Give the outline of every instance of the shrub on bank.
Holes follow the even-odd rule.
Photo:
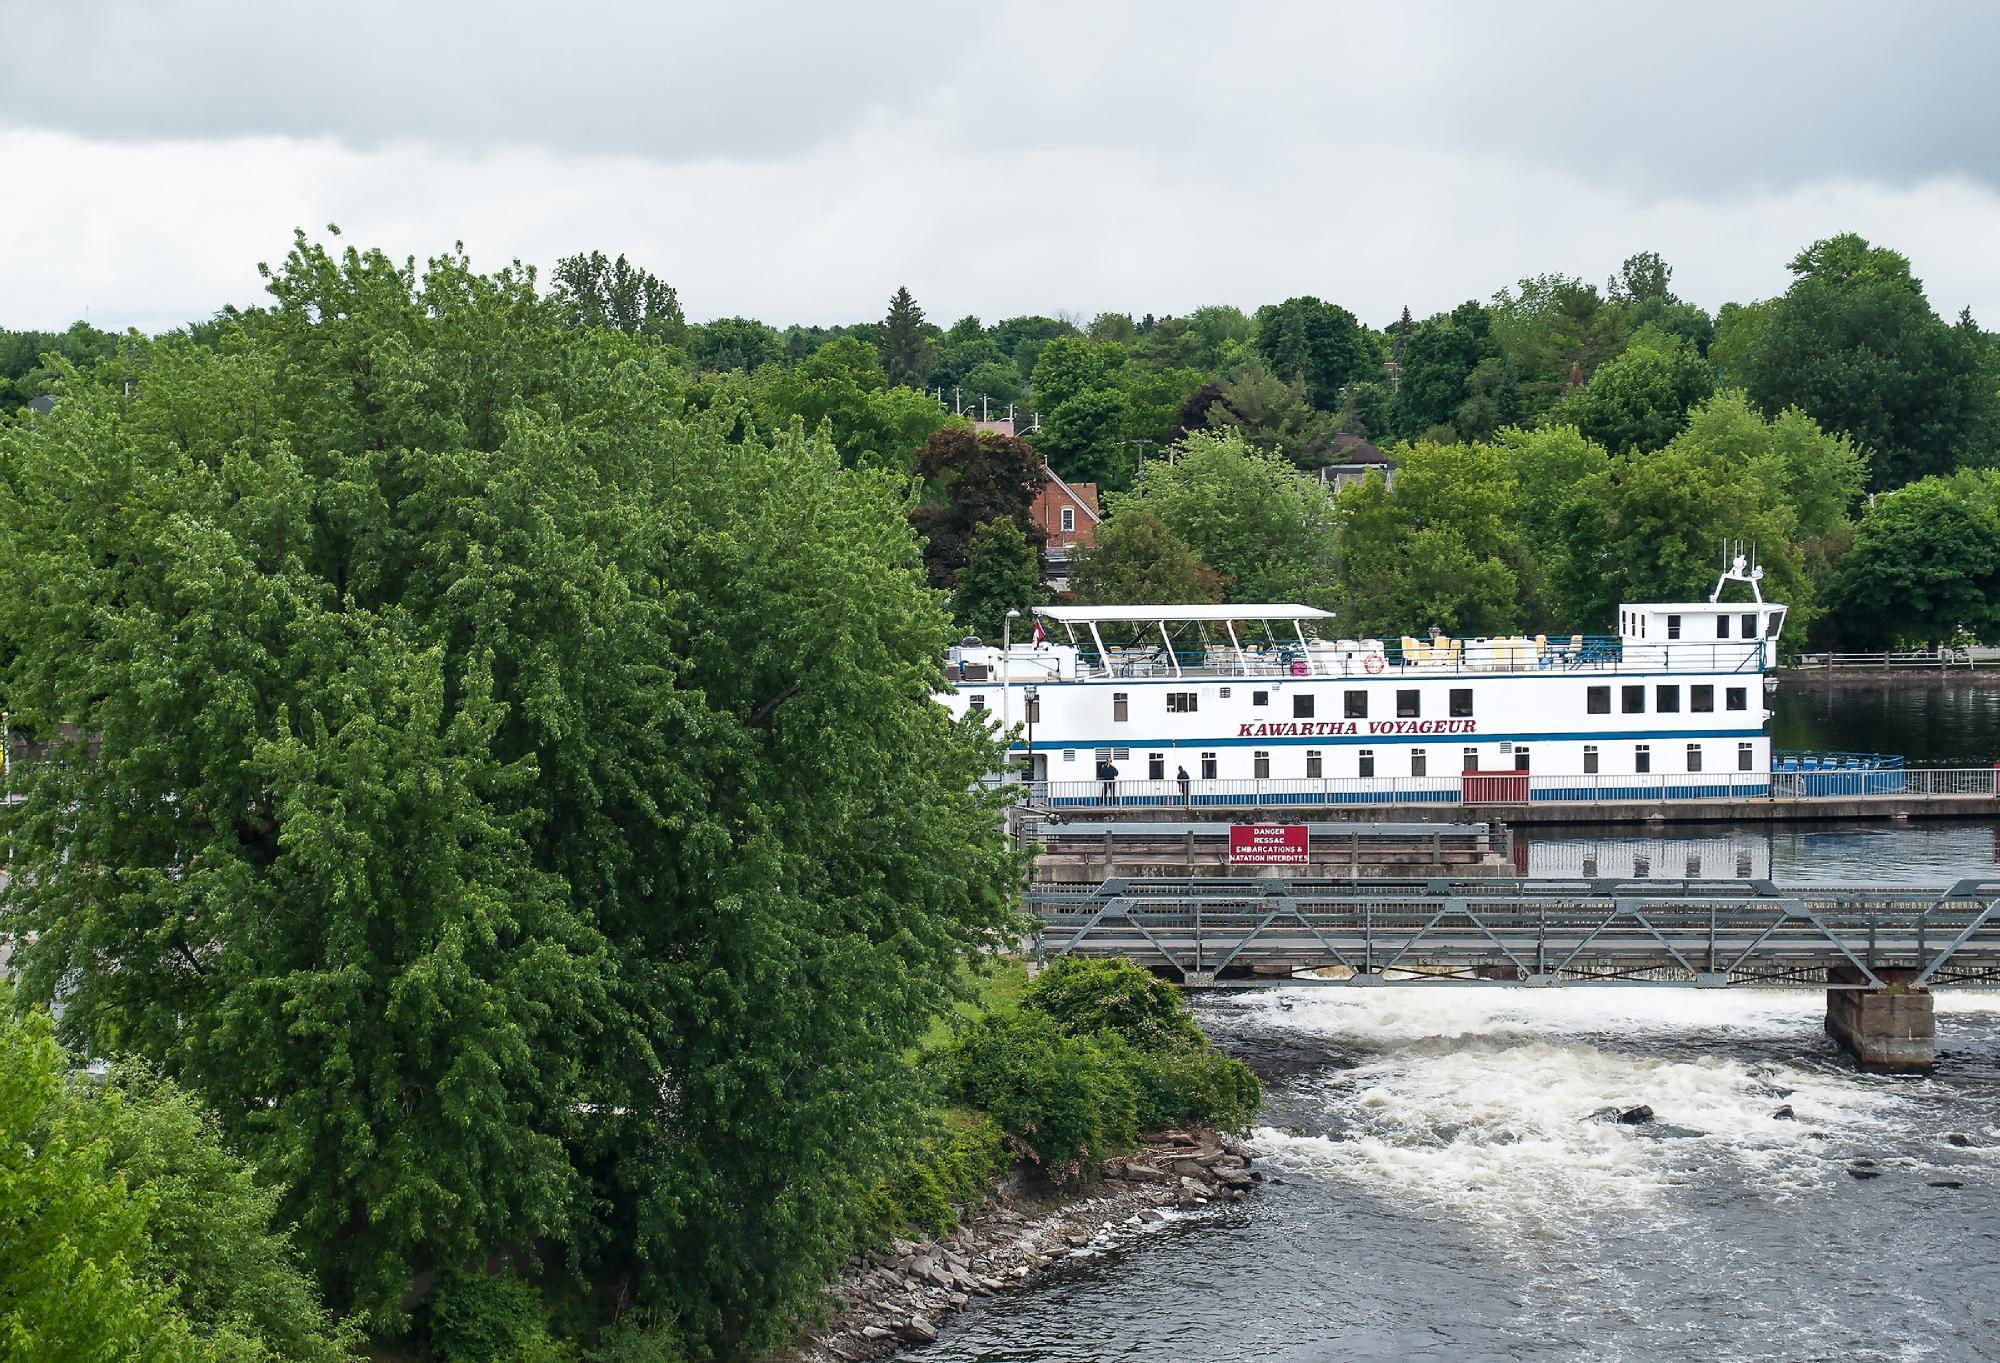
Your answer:
[[[451,1270],[441,1273],[425,1304],[423,1314],[435,1363],[575,1363],[575,1350],[551,1336],[539,1291],[514,1275]]]
[[[1108,1052],[1089,1038],[1067,1036],[1047,1014],[1025,1008],[982,1018],[964,1033],[949,1060],[951,1086],[958,1098],[988,1114],[1005,1133],[1015,1153],[1037,1165],[1055,1182],[1076,1181],[1093,1163],[1137,1143],[1137,1090],[1128,1060]]]
[[[1257,1080],[1243,1063],[1218,1052],[1202,1033],[1177,990],[1128,962],[1064,957],[1051,964],[1026,987],[1018,1010],[991,1012],[962,1033],[944,1061],[948,1090],[959,1100],[987,1114],[1005,1134],[1010,1148],[1058,1181],[1074,1181],[1098,1161],[1136,1144],[1140,1133],[1193,1124],[1239,1129],[1254,1114],[1262,1096]]]
[[[1023,1004],[1050,1017],[1070,1036],[1089,1036],[1106,1032],[1115,1034],[1142,1052],[1163,1052],[1206,1047],[1207,1042],[1176,988],[1125,960],[1061,956],[1043,969],[1025,988]]]
[[[900,1173],[881,1184],[869,1201],[867,1240],[880,1242],[906,1229],[918,1229],[940,1236],[958,1225],[960,1207],[983,1200],[1012,1164],[1002,1129],[990,1116],[962,1109],[940,1113],[938,1130],[919,1144]]]

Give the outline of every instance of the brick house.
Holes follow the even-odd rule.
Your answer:
[[[1058,593],[1067,592],[1071,553],[1073,549],[1094,547],[1096,526],[1101,522],[1096,484],[1086,482],[1068,483],[1044,465],[1046,481],[1031,508],[1031,519],[1045,536],[1044,561],[1048,585]]]

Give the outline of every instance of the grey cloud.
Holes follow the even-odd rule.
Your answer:
[[[1182,154],[1192,184],[1208,162],[1260,157],[1269,148],[1397,148],[1500,154],[1643,192],[1692,195],[1849,177],[1904,183],[1948,173],[2000,184],[2000,112],[1984,94],[1985,62],[2000,45],[2000,7],[1960,0],[1889,7],[1852,0],[1630,5],[1419,3],[1024,3],[955,7],[885,4],[434,4],[252,5],[229,0],[104,4],[0,0],[9,36],[0,124],[118,140],[278,135],[366,148],[399,141],[471,149],[513,146],[671,162],[787,159],[872,126],[921,126],[941,147],[940,182],[975,175],[980,157],[1045,148]],[[1439,185],[1426,211],[1464,209]]]

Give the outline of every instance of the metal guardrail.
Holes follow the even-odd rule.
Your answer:
[[[1080,673],[1093,679],[1232,678],[1296,679],[1381,676],[1408,679],[1561,673],[1677,673],[1740,674],[1762,672],[1765,656],[1762,641],[1635,641],[1596,636],[1454,639],[1443,649],[1424,644],[1410,651],[1394,640],[1341,641],[1350,646],[1303,650],[1284,644],[1243,648],[1168,649],[1163,645],[1108,646],[1104,657],[1086,645],[1077,654]],[[1014,682],[1022,681],[1023,659],[1013,658]],[[997,681],[1000,668],[977,680]]]
[[[1455,772],[1441,776],[1255,779],[1191,779],[1184,787],[1175,780],[1051,780],[1031,783],[1030,800],[1048,810],[1307,809],[1318,807],[1392,807],[1400,805],[1506,805],[1533,804],[1612,804],[1762,800],[1789,802],[1904,796],[1932,798],[2000,797],[1994,766],[1959,768],[1836,768],[1770,773],[1527,774]]]
[[[1661,882],[1547,879],[1447,881],[1220,880],[1107,880],[1096,886],[1035,884],[1027,900],[1038,921],[1036,955],[1119,956],[1166,969],[1191,985],[1244,987],[1277,983],[1348,985],[1528,984],[1646,984],[1694,987],[1824,983],[1828,988],[2000,987],[2000,878],[1967,879],[1949,887],[1776,885],[1766,881]]]
[[[1779,666],[1786,671],[1853,669],[1959,669],[2000,668],[2000,647],[1971,646],[1930,650],[1801,653],[1781,660]]]

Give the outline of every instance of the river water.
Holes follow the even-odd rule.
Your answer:
[[[1069,1259],[1034,1288],[979,1301],[910,1361],[1289,1360],[1716,1360],[2000,1360],[2000,994],[1941,994],[1937,1004],[1939,1067],[1924,1079],[1858,1075],[1823,1033],[1823,994],[1809,991],[1704,992],[1645,989],[1298,989],[1210,996],[1197,1006],[1212,1037],[1260,1071],[1268,1094],[1256,1140],[1270,1181],[1253,1197]],[[1692,848],[1777,879],[1936,883],[2000,868],[2000,823],[1700,828],[1669,839],[1628,838],[1620,829],[1572,830],[1529,846],[1534,856],[1618,858],[1678,869]],[[2000,745],[2000,692],[1953,692],[1962,702],[1941,717],[1905,694],[1847,703],[1802,695],[1780,723],[1780,742],[1906,752],[1941,763],[1964,755],[1910,740],[1928,734],[1994,756]],[[1630,1128],[1589,1119],[1601,1107],[1653,1106],[1656,1124]],[[1857,1157],[1875,1159],[1881,1177],[1857,1181],[1847,1170]]]

